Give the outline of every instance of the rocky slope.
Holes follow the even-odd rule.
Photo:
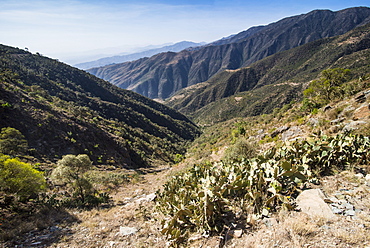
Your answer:
[[[368,64],[370,53],[370,25],[367,24],[340,36],[318,40],[287,51],[276,54],[252,64],[248,67],[235,70],[229,70],[219,73],[206,82],[189,87],[179,91],[165,102],[169,106],[173,107],[183,113],[194,116],[197,121],[211,123],[217,121],[223,121],[231,118],[263,114],[301,97],[302,88],[311,80],[316,78],[323,69],[340,67],[351,69],[354,79],[369,73]]]
[[[275,23],[270,24],[264,27],[257,27],[217,43],[189,51],[183,51],[179,53],[162,53],[149,58],[144,58],[136,61],[96,68],[87,71],[120,87],[135,91],[147,97],[165,99],[181,89],[207,80],[214,75],[227,69],[234,70],[248,65],[270,55],[286,50],[320,39],[343,34],[354,28],[370,22],[370,8],[364,7],[357,7],[334,12],[327,10],[317,10],[304,14],[283,19]]]
[[[147,166],[150,159],[170,161],[175,153],[183,153],[184,149],[183,143],[188,140],[192,140],[199,132],[196,126],[184,116],[176,111],[133,92],[121,89],[107,82],[97,78],[85,72],[48,58],[11,47],[0,45],[0,114],[0,128],[12,127],[21,131],[26,138],[30,148],[28,154],[47,161],[53,161],[66,154],[88,154],[95,163],[111,164],[116,166],[133,167]]]
[[[365,168],[361,172],[355,171],[360,168],[355,165],[353,171],[344,171],[338,174],[324,177],[320,179],[320,184],[310,184],[314,191],[321,191],[324,195],[314,200],[314,196],[310,195],[306,198],[310,204],[316,204],[320,200],[320,209],[312,205],[308,212],[303,203],[293,211],[282,210],[254,222],[248,223],[242,218],[239,223],[232,223],[222,235],[211,235],[199,233],[195,233],[184,243],[182,247],[275,247],[367,247],[370,243],[368,232],[370,223],[369,212],[370,202],[367,196],[370,192],[370,170],[369,165],[361,165]],[[185,162],[173,167],[164,167],[159,170],[153,171],[147,170],[138,182],[123,185],[113,193],[111,204],[101,208],[91,209],[68,209],[64,212],[57,213],[53,216],[44,216],[49,221],[46,227],[27,232],[13,239],[3,243],[5,247],[18,245],[42,247],[97,247],[169,247],[169,243],[161,232],[162,227],[160,223],[162,216],[155,211],[155,204],[153,200],[155,191],[161,188],[165,181],[177,174],[184,172],[194,158],[190,156]],[[333,134],[332,126],[343,125],[336,131],[341,132],[343,127],[356,120],[364,122],[359,126],[368,131],[360,133],[370,134],[368,129],[370,114],[370,99],[369,88],[358,95],[330,105],[332,109],[315,115],[306,116],[305,122],[301,123],[288,121],[294,112],[294,108],[282,113],[284,117],[264,122],[264,116],[234,120],[234,124],[241,120],[251,124],[246,136],[252,133],[257,134],[259,129],[268,132],[274,128],[278,130],[283,124],[291,127],[277,134],[277,142],[286,141],[311,135],[319,130],[328,134]],[[206,132],[202,135],[214,139],[214,130]],[[296,126],[301,130],[293,135],[288,135]],[[329,210],[328,215],[322,216],[322,208]],[[230,145],[230,137],[226,135],[223,139]],[[229,135],[231,130],[223,125],[222,131],[227,131]],[[256,135],[250,139],[261,140],[262,136]],[[217,144],[213,143],[213,151],[218,152]],[[330,125],[323,125],[327,120],[331,120]],[[341,117],[341,123],[333,121]],[[205,155],[204,151],[201,157],[208,159]],[[46,225],[44,220],[39,226]]]

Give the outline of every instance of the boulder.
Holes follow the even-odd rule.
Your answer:
[[[296,202],[301,211],[305,213],[309,216],[313,218],[322,218],[326,220],[329,220],[335,218],[335,216],[331,209],[325,201],[324,202],[325,197],[323,193],[320,189],[309,189],[311,190],[306,190],[304,191],[297,197]]]

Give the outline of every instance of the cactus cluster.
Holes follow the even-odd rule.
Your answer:
[[[333,137],[323,136],[310,137],[309,139],[296,141],[278,148],[273,148],[252,159],[245,159],[229,162],[207,163],[193,166],[184,174],[175,176],[165,184],[163,190],[157,192],[157,209],[166,216],[163,225],[162,233],[175,244],[184,241],[192,232],[209,233],[222,233],[229,228],[238,212],[242,212],[245,222],[251,222],[281,208],[294,209],[294,199],[309,180],[316,180],[320,176],[331,173],[337,170],[348,169],[351,165],[368,163],[370,159],[370,138],[359,135],[344,134]]]

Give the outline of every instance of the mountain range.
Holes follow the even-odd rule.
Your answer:
[[[42,161],[53,161],[66,154],[88,154],[93,161],[98,164],[104,163],[127,168],[136,168],[148,166],[150,160],[171,161],[176,153],[182,154],[185,150],[184,143],[195,138],[199,133],[198,128],[186,117],[172,109],[131,91],[124,90],[83,71],[54,60],[16,48],[0,45],[0,128],[12,127],[20,131],[25,137],[29,145],[29,149],[26,155],[30,155]]]
[[[350,69],[353,78],[364,78],[369,72],[370,50],[370,23],[354,29],[342,35],[318,40],[289,50],[278,53],[256,62],[247,67],[234,70],[226,70],[214,76],[209,80],[180,90],[173,96],[167,99],[164,103],[193,118],[196,123],[207,124],[226,120],[237,117],[250,116],[271,113],[275,108],[279,108],[293,101],[301,100],[303,90],[309,82],[319,77],[322,70],[330,68],[345,68]]]
[[[285,18],[277,22],[264,26],[255,27],[225,39],[203,46],[194,49],[184,50],[178,53],[170,52],[157,54],[149,58],[143,58],[135,61],[89,69],[89,72],[122,88],[131,90],[153,99],[166,99],[182,89],[208,80],[216,74],[226,70],[233,70],[248,66],[257,61],[274,54],[314,41],[343,34],[355,28],[370,22],[370,7],[357,7],[334,12],[329,10],[315,10],[306,14]]]
[[[183,50],[189,48],[200,46],[205,43],[196,43],[188,41],[183,41],[170,45],[164,46],[159,48],[155,48],[134,53],[101,58],[93,61],[81,63],[74,65],[76,67],[82,69],[88,69],[113,64],[136,60],[145,57],[149,57],[159,53],[166,52],[178,52]]]

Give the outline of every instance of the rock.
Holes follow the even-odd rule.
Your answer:
[[[324,111],[326,112],[327,111],[333,108],[329,105],[328,105],[324,107],[323,110]]]
[[[297,198],[296,201],[298,206],[301,210],[301,211],[305,213],[311,217],[317,217],[329,220],[335,218],[335,216],[329,206],[325,203],[324,199],[325,197],[321,190],[319,189],[309,189],[311,190],[306,190],[301,193]]]
[[[349,122],[343,129],[344,132],[348,131],[352,131],[359,128],[358,127],[358,126],[366,124],[368,122],[362,121],[351,121],[353,122]]]
[[[351,204],[347,202],[343,204],[343,207],[347,210],[354,210],[354,206]]]
[[[367,181],[370,181],[370,174],[367,174],[365,177],[366,182]]]
[[[310,124],[312,126],[317,126],[319,124],[319,120],[316,118],[311,118],[308,120],[308,124]]]
[[[362,103],[366,101],[366,96],[364,92],[362,92],[356,95],[354,100],[356,101],[354,102],[361,103]]]
[[[359,179],[365,178],[363,177],[365,176],[361,173],[357,173],[356,175],[355,173],[355,177]]]
[[[302,130],[298,126],[294,126],[290,128],[289,129],[282,133],[282,140],[285,141],[289,140],[302,134]]]
[[[356,108],[351,105],[350,105],[345,108],[343,110],[338,116],[338,118],[344,117],[348,117],[347,118],[352,115],[351,112],[353,112],[355,109]],[[347,104],[349,104],[348,101]]]
[[[280,127],[271,133],[271,137],[273,138],[277,136],[279,134],[284,132],[290,128],[289,126],[284,126]]]
[[[355,216],[355,211],[353,210],[346,210],[344,213],[345,216]]]
[[[343,117],[339,117],[341,118],[338,118],[329,122],[332,124],[339,123],[344,121],[346,119]]]
[[[243,231],[242,229],[239,229],[235,230],[230,230],[229,235],[235,238],[240,238],[242,235]]]
[[[126,227],[120,226],[120,231],[116,234],[119,235],[125,236],[129,235],[134,234],[139,230],[137,228],[133,227]]]
[[[278,224],[277,220],[274,218],[265,218],[264,220],[263,218],[263,223],[268,227],[270,227]]]
[[[366,103],[364,104],[363,104],[358,108],[354,111],[353,116],[353,120],[357,120],[366,118],[370,116],[370,105]]]
[[[341,214],[345,211],[344,210],[334,206],[332,206],[332,212],[335,214]]]
[[[145,202],[149,202],[154,200],[156,196],[155,193],[150,193],[152,194],[145,195],[135,200],[135,202],[140,203]]]
[[[42,242],[35,242],[30,244],[32,245],[30,246],[34,246],[42,244]]]

